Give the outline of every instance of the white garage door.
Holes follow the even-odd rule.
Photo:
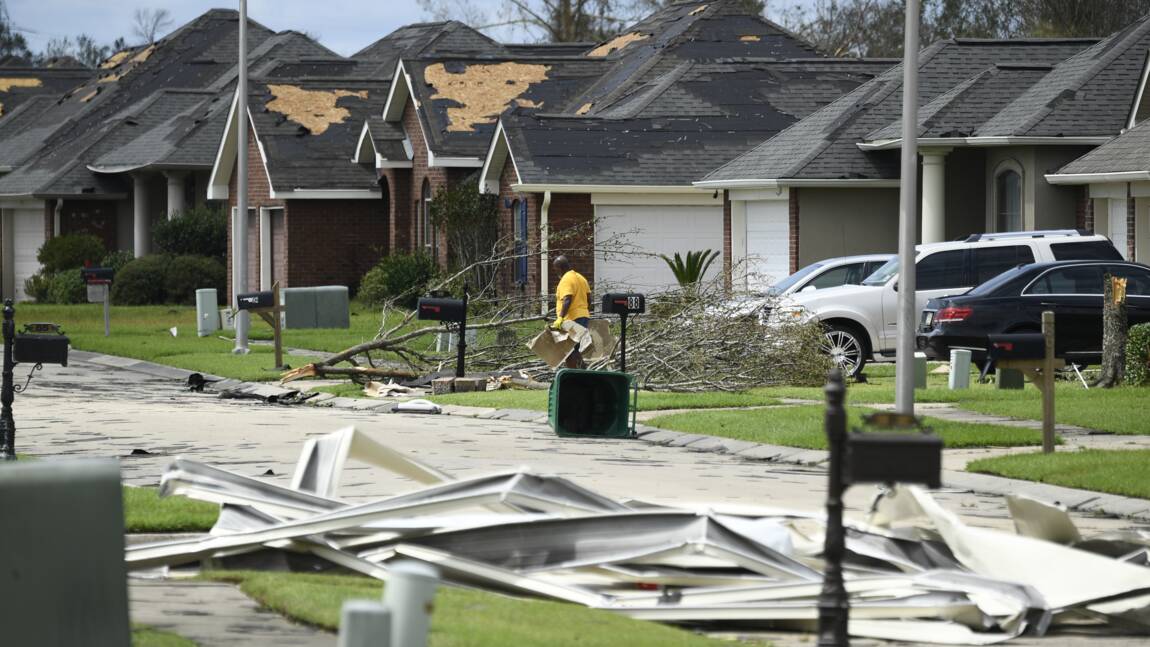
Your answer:
[[[14,292],[16,301],[29,300],[24,288],[25,280],[39,271],[40,265],[36,258],[38,250],[44,244],[44,217],[42,209],[13,209],[4,211],[13,218],[14,252]]]
[[[787,200],[766,201],[761,200],[746,202],[747,242],[747,262],[751,285],[770,285],[790,274],[789,241],[789,205]]]
[[[658,291],[677,286],[673,273],[658,254],[664,254],[671,257],[677,252],[685,256],[686,252],[710,249],[723,253],[722,206],[652,206],[596,205],[596,255],[595,276],[596,290],[623,288],[648,292]],[[603,246],[614,248],[612,241],[634,249],[637,253],[603,253]],[[722,271],[721,255],[711,265],[705,278],[717,277]]]

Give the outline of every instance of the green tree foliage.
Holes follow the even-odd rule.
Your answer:
[[[473,177],[452,185],[436,193],[431,202],[431,220],[436,229],[446,233],[449,266],[456,270],[472,267],[466,279],[473,286],[487,286],[493,281],[496,266],[479,262],[492,257],[498,238],[498,196],[479,193],[477,179]]]
[[[227,251],[227,220],[223,210],[204,207],[196,207],[175,218],[158,223],[153,230],[154,240],[158,251],[175,256],[192,255],[208,256],[224,262]]]
[[[383,258],[377,265],[367,272],[361,281],[358,296],[364,302],[370,304],[381,304],[388,301],[394,301],[402,307],[414,308],[419,297],[425,293],[432,282],[438,275],[438,266],[427,254],[410,254],[396,254]]]
[[[1150,324],[1140,324],[1130,328],[1127,345],[1126,356],[1125,379],[1126,383],[1135,386],[1150,386]]]
[[[134,259],[123,267],[117,274],[112,286],[112,302],[117,305],[146,305],[162,303],[166,300],[166,272],[172,258],[157,254]]]
[[[173,258],[166,268],[164,279],[165,302],[183,305],[193,305],[195,301],[195,292],[199,289],[216,289],[218,294],[222,294],[226,289],[226,269],[220,261],[206,256],[186,255]]]
[[[684,259],[677,251],[672,258],[660,253],[660,257],[666,262],[681,287],[686,288],[696,285],[704,276],[714,260],[720,256],[720,252],[708,249],[707,250],[689,251]]]
[[[31,59],[31,53],[28,48],[26,40],[22,34],[17,31],[10,18],[4,0],[0,0],[0,66],[7,59],[14,62],[25,62]]]
[[[95,264],[104,258],[107,252],[101,239],[89,234],[70,234],[54,237],[46,241],[37,252],[37,259],[41,265],[43,273],[50,274],[63,270],[83,267],[87,264]]]

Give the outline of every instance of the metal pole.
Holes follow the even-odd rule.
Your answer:
[[[903,96],[902,151],[900,185],[899,243],[898,314],[896,366],[896,411],[909,415],[914,415],[916,304],[915,255],[916,227],[918,218],[917,181],[918,168],[917,139],[919,21],[919,0],[907,0],[906,4],[903,67]]]
[[[1043,439],[1043,453],[1053,453],[1055,449],[1055,404],[1054,381],[1055,337],[1055,316],[1053,311],[1043,311],[1041,320],[1045,346],[1042,381],[1043,401],[1043,423],[1042,427]]]
[[[15,444],[15,426],[12,411],[14,396],[13,372],[14,368],[13,351],[15,333],[14,310],[12,298],[4,301],[2,330],[3,348],[2,382],[0,382],[0,459],[16,461]]]
[[[845,489],[843,482],[843,454],[846,449],[846,414],[844,405],[845,388],[841,371],[835,369],[830,372],[825,389],[827,404],[825,416],[825,426],[830,452],[827,504],[827,515],[824,546],[824,582],[818,601],[818,647],[844,647],[849,644],[848,635],[849,602],[843,580],[842,561],[845,550],[845,534],[842,522],[843,507],[842,496]]]
[[[620,354],[620,372],[625,373],[626,371],[626,336],[628,315],[625,313],[621,313]]]
[[[466,327],[467,318],[468,296],[468,286],[465,284],[463,292],[463,317],[459,327],[459,336],[457,344],[457,357],[456,376],[461,378],[465,376]]]
[[[248,337],[250,313],[238,309],[238,294],[247,289],[247,238],[248,216],[247,184],[248,174],[248,127],[247,10],[247,0],[239,0],[239,43],[237,99],[237,160],[236,171],[237,177],[236,214],[233,220],[233,298],[235,337],[234,354],[249,354]]]

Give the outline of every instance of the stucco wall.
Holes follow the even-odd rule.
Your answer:
[[[946,216],[945,239],[950,240],[985,231],[986,185],[985,179],[986,153],[984,149],[958,148],[948,154],[946,160],[945,187],[945,210]]]
[[[1034,229],[1060,229],[1075,228],[1077,219],[1077,209],[1080,191],[1076,186],[1052,185],[1045,181],[1045,175],[1058,172],[1065,165],[1089,151],[1091,147],[1046,147],[1035,148],[1035,208]]]
[[[897,252],[899,192],[897,188],[804,188],[798,191],[798,215],[801,226],[798,243],[798,267],[826,258],[855,254]]]

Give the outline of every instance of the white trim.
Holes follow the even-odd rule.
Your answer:
[[[1044,176],[1047,182],[1054,185],[1075,185],[1105,183],[1123,183],[1150,180],[1150,171],[1123,171],[1121,172],[1073,174],[1048,174]]]
[[[406,71],[402,60],[398,60],[396,65],[388,95],[387,100],[380,116],[386,121],[397,122],[402,120],[402,113],[408,99],[414,100],[410,78]],[[397,88],[401,85],[397,82],[401,74],[404,81],[404,88],[408,96],[395,100]],[[393,104],[394,100],[400,102],[397,106]]]
[[[452,167],[483,168],[484,160],[477,157],[437,157],[428,147],[428,167]]]
[[[1110,183],[1089,184],[1089,198],[1094,199],[1121,200],[1127,200],[1128,184]],[[1094,223],[1098,223],[1097,216]],[[1095,213],[1098,213],[1096,209]]]
[[[479,179],[479,192],[486,194],[499,194],[500,177],[508,159],[510,159],[516,176],[515,184],[521,183],[521,179],[507,140],[505,131],[500,120],[489,144],[488,151],[484,158]],[[488,177],[493,169],[492,163],[499,154],[499,151],[503,151],[499,172],[499,176],[493,178]]]
[[[220,142],[209,179],[206,198],[210,200],[223,200],[229,198],[229,180],[235,165],[235,154],[225,155],[228,144],[234,137],[235,116],[238,100],[238,88],[233,94],[233,100],[228,112],[228,116],[223,135]],[[225,172],[227,176],[221,185],[217,181],[220,175]],[[221,166],[226,164],[226,169]]]
[[[700,193],[700,189],[689,185],[566,185],[515,183],[510,187],[516,192],[537,192],[552,191],[556,193],[659,193],[696,194]]]
[[[256,143],[269,189],[269,199],[276,199],[276,193],[268,167],[266,153],[263,145],[257,130],[249,108],[248,113],[248,117],[251,135]],[[246,142],[244,148],[246,152]]]
[[[917,140],[919,146],[987,147],[1033,145],[1100,145],[1112,140],[1113,136],[1050,137],[997,136],[979,136],[975,137],[965,137],[921,138]],[[879,140],[871,142],[860,142],[855,145],[860,149],[866,151],[901,149],[902,138]]]
[[[12,171],[14,167],[5,165],[0,165],[0,173],[7,173]]]
[[[696,191],[691,194],[648,193],[637,191],[633,193],[591,193],[591,201],[593,205],[642,206],[723,206],[722,196],[713,196],[710,192]]]
[[[308,189],[296,188],[289,191],[279,191],[268,197],[283,200],[306,199],[380,199],[383,191],[378,189]]]
[[[898,188],[900,183],[898,179],[815,179],[782,178],[778,179],[750,179],[699,181],[692,183],[696,188],[703,189],[775,189],[787,187],[839,187],[862,188]]]
[[[364,144],[365,140],[371,144],[371,150],[373,154],[372,160],[379,160],[379,155],[371,136],[369,123],[365,120],[358,140],[356,146],[355,154],[351,161],[354,163],[364,163],[363,158],[366,152]]]
[[[736,189],[728,190],[728,197],[733,202],[738,201],[742,202],[753,201],[778,201],[789,200],[789,189],[786,187],[777,187],[779,188],[766,190],[746,189]]]
[[[1135,100],[1128,118],[1126,128],[1128,129],[1136,126],[1136,116],[1140,108],[1141,102],[1147,85],[1148,75],[1150,75],[1150,52],[1148,50],[1146,60],[1145,60],[1137,93],[1135,96]]]
[[[164,171],[187,171],[203,169],[212,167],[208,165],[196,164],[184,164],[176,166],[156,165],[150,163],[142,165],[102,166],[87,165],[88,170],[95,173],[108,174],[113,174],[126,173],[153,168]]]
[[[549,209],[552,199],[552,191],[545,191],[541,207],[540,240],[541,250],[540,275],[541,313],[546,316],[550,308],[549,289],[550,272],[549,233]]]
[[[413,168],[413,163],[411,160],[401,161],[392,161],[384,159],[381,155],[376,154],[376,161],[375,165],[377,169],[400,168]]]
[[[990,175],[987,190],[989,196],[991,209],[986,224],[986,232],[996,232],[1025,231],[1028,227],[1028,215],[1026,193],[1028,179],[1026,169],[1022,163],[1011,157],[1007,157],[997,164]],[[999,230],[999,200],[998,179],[1007,172],[1014,172],[1019,177],[1019,226]]]
[[[38,208],[42,209],[44,204],[44,200],[32,198],[32,197],[11,199],[12,197],[20,194],[6,194],[9,199],[3,199],[7,196],[0,196],[0,209],[31,209]]]
[[[271,207],[261,206],[258,211],[259,229],[259,290],[264,291],[271,290],[272,261],[272,254]],[[273,208],[282,210],[282,206]]]

